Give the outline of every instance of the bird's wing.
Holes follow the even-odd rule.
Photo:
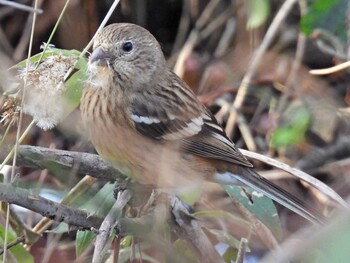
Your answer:
[[[173,86],[169,87],[159,84],[156,89],[149,90],[145,89],[135,93],[132,99],[131,118],[137,130],[143,135],[155,140],[179,142],[185,151],[199,156],[226,161],[252,168],[252,164],[242,155],[234,144],[227,136],[222,128],[217,122],[215,118],[198,100],[191,90],[188,89],[183,82],[175,77],[175,81],[172,82]]]
[[[131,118],[136,129],[143,135],[160,142],[169,141],[179,142],[185,151],[203,157],[227,161],[237,165],[232,165],[229,169],[229,173],[216,174],[214,180],[223,184],[237,184],[237,180],[250,187],[265,194],[274,200],[311,221],[321,223],[324,221],[323,216],[314,209],[289,193],[261,176],[252,169],[252,165],[240,152],[234,144],[227,136],[212,114],[199,102],[191,91],[185,88],[180,81],[175,84],[180,86],[166,88],[159,86],[153,94],[146,90],[142,91],[133,98]]]

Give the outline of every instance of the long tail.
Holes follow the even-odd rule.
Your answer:
[[[310,205],[291,194],[280,187],[261,176],[253,169],[242,167],[240,170],[239,174],[226,172],[221,174],[216,174],[214,180],[219,183],[230,185],[239,185],[240,183],[250,187],[255,190],[260,192],[264,194],[273,200],[291,210],[310,221],[319,224],[323,224],[326,222],[326,218],[318,211]]]

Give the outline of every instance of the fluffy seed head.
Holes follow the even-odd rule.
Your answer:
[[[71,57],[66,57],[62,55],[54,55],[47,58],[36,68],[31,65],[27,73],[25,69],[19,70],[19,79],[26,80],[25,99],[23,107],[23,112],[32,116],[37,125],[44,130],[51,129],[61,121],[64,116],[64,110],[66,106],[66,102],[63,96],[66,90],[65,84],[63,83],[64,77],[69,69],[76,61],[76,59]]]

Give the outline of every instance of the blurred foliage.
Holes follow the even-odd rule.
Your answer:
[[[32,255],[24,248],[22,243],[18,243],[18,244],[14,246],[9,249],[9,253],[11,253],[17,262],[26,263],[34,263],[34,260]],[[2,249],[4,247],[5,235],[5,227],[1,225],[0,226],[0,245]],[[9,230],[7,233],[7,240],[8,244],[15,241],[17,237],[12,233]],[[3,263],[3,258],[1,254],[0,259]]]
[[[347,5],[348,5],[348,0],[310,0],[307,13],[301,18],[300,25],[301,29],[306,35],[310,35],[314,30],[320,28],[331,32],[345,42],[347,38],[346,37],[346,30],[345,26]]]
[[[285,114],[281,117],[286,120],[273,132],[271,139],[272,146],[276,148],[286,147],[286,146],[299,144],[301,142],[305,139],[305,135],[310,125],[311,120],[311,116],[306,107],[302,105],[298,102],[291,104],[291,106],[283,113]]]
[[[198,40],[191,56],[185,64],[189,67],[190,79],[195,79],[193,89],[205,82],[212,89],[200,91],[209,97],[207,105],[217,107],[216,98],[224,98],[230,103],[234,99],[237,83],[231,79],[233,74],[242,77],[245,73],[255,47],[250,45],[253,29],[265,30],[262,26],[270,20],[283,1],[255,0],[244,0],[243,11],[248,19],[241,19],[242,8],[228,18],[233,18],[238,26],[233,34],[242,35],[242,28],[248,29],[244,38],[228,42],[229,50],[237,48],[238,52],[233,55],[227,51],[222,57],[214,56],[214,51],[224,38],[220,34],[227,29],[225,25],[214,30],[203,39]],[[174,41],[180,39],[179,48],[183,44],[209,1],[124,1],[109,22],[131,21],[147,27],[161,42],[166,53],[175,56],[170,58],[171,65],[178,50],[171,52]],[[72,113],[79,103],[83,84],[86,78],[87,60],[81,56],[80,51],[64,48],[82,48],[92,36],[112,1],[101,1],[87,0],[77,2],[71,6],[53,41],[63,49],[49,47],[45,54],[39,53],[30,58],[30,63],[35,64],[41,56],[44,59],[56,54],[78,58],[76,68],[66,82],[68,89],[64,96],[71,102],[67,114]],[[274,112],[268,106],[255,112],[261,105],[250,101],[254,113],[244,107],[239,111],[247,118],[254,114],[255,123],[250,128],[260,150],[265,153],[274,150],[283,150],[306,144],[312,147],[300,147],[307,153],[307,149],[315,146],[307,140],[305,135],[309,130],[314,118],[307,106],[301,103],[299,97],[315,96],[307,89],[315,82],[303,79],[297,84],[300,94],[292,94],[288,100],[288,106],[278,121],[268,119],[262,112]],[[214,204],[211,210],[199,210],[192,214],[203,222],[210,222],[210,227],[202,227],[217,242],[226,246],[223,257],[226,262],[230,262],[236,258],[243,231],[239,233],[232,231],[232,227],[239,226],[239,230],[251,229],[251,225],[238,214],[232,212],[232,200],[221,195],[221,205]],[[350,2],[346,0],[309,0],[306,14],[299,19],[300,13],[290,15],[300,24],[300,30],[309,37],[317,29],[326,30],[344,43],[346,42],[346,11]],[[280,240],[296,229],[302,228],[305,224],[294,223],[293,218],[281,224],[276,207],[269,198],[247,190],[253,201],[249,200],[240,187],[223,186],[229,196],[238,201],[272,231],[275,237]],[[347,224],[340,224],[338,228],[325,237],[318,240],[303,258],[307,262],[347,262],[350,256],[347,247],[349,243],[350,231]],[[115,202],[113,195],[114,184],[107,184],[83,200],[78,200],[71,205],[104,217]],[[48,147],[52,144],[75,150],[92,151],[88,146],[82,146],[80,141],[72,143],[72,138],[62,138],[62,126],[44,134],[36,131],[29,143],[34,143]],[[136,253],[136,258],[148,262],[159,262],[156,256],[153,257],[151,245],[127,235],[121,239],[121,249],[119,255],[119,262],[127,262],[135,255],[134,244],[140,244],[140,253]],[[14,11],[12,19],[3,19],[3,28],[10,41],[0,43],[11,51],[17,50],[26,17]],[[36,43],[41,43],[48,34],[57,17],[60,1],[46,1],[44,8],[45,12],[39,19],[38,33]],[[269,57],[263,59],[262,67],[258,70],[256,85],[267,80],[271,82],[280,81],[277,76],[277,69],[282,71],[278,59],[283,56],[283,50],[277,59]],[[77,231],[70,235],[75,239],[76,256],[82,255],[93,242],[96,234],[91,231]],[[325,78],[325,87],[339,93],[342,100],[348,95],[346,79],[336,78],[330,80]],[[173,247],[189,262],[195,262],[195,256],[184,241],[175,237],[170,237]],[[34,262],[32,255],[20,244],[10,249],[18,262]],[[226,65],[227,73],[218,67],[213,84],[204,77],[207,65],[215,64],[218,60]],[[205,191],[201,189],[181,197],[192,206],[196,206]],[[57,189],[66,187],[64,180],[57,184],[53,175],[57,169],[50,167],[49,176]],[[69,234],[69,227],[63,223],[49,232]],[[223,1],[218,1],[219,11],[231,8],[234,1]],[[281,156],[288,160],[302,158],[299,152],[293,152],[293,156]],[[285,24],[282,31],[292,33],[294,24]],[[249,240],[253,253],[258,246],[255,240]],[[4,227],[0,225],[1,246],[4,239]],[[79,132],[78,122],[74,119],[67,126],[76,126]],[[317,93],[328,96],[316,83]],[[212,19],[220,18],[221,12],[214,12]],[[222,219],[227,220],[233,224],[219,225]],[[25,59],[14,67],[25,67]],[[16,236],[9,233],[9,241],[15,240]],[[213,26],[209,18],[203,24]],[[239,132],[233,139],[237,142],[240,137]],[[223,82],[220,74],[228,74]],[[300,187],[299,191],[302,195],[306,189]],[[319,57],[324,58],[319,53],[312,60]],[[253,42],[258,43],[261,39],[256,38]],[[288,44],[295,47],[296,41]],[[304,56],[308,56],[313,52],[306,52]],[[39,50],[40,45],[36,45],[35,50]],[[40,186],[49,188],[46,183]],[[44,18],[47,13],[51,18]],[[26,176],[32,172],[25,171]],[[332,85],[340,82],[340,86]]]
[[[247,10],[248,17],[247,22],[247,28],[249,29],[253,29],[258,27],[262,25],[266,22],[270,14],[270,1],[268,0],[247,0],[245,2]]]
[[[331,262],[344,263],[349,262],[350,254],[349,246],[350,242],[350,231],[349,214],[346,216],[341,218],[329,226],[325,227],[322,231],[312,236],[310,241],[306,244],[306,247],[302,249],[298,255],[293,255],[294,259],[301,260],[307,263],[326,263]]]

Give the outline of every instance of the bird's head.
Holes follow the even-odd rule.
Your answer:
[[[94,77],[99,79],[99,72],[107,71],[107,74],[113,78],[113,82],[120,82],[122,87],[126,89],[139,89],[157,79],[157,76],[161,76],[162,72],[166,67],[166,63],[159,44],[152,34],[144,28],[133,24],[124,23],[110,24],[102,30],[96,37],[94,41],[93,50],[89,60],[89,68],[90,72],[95,71]]]

